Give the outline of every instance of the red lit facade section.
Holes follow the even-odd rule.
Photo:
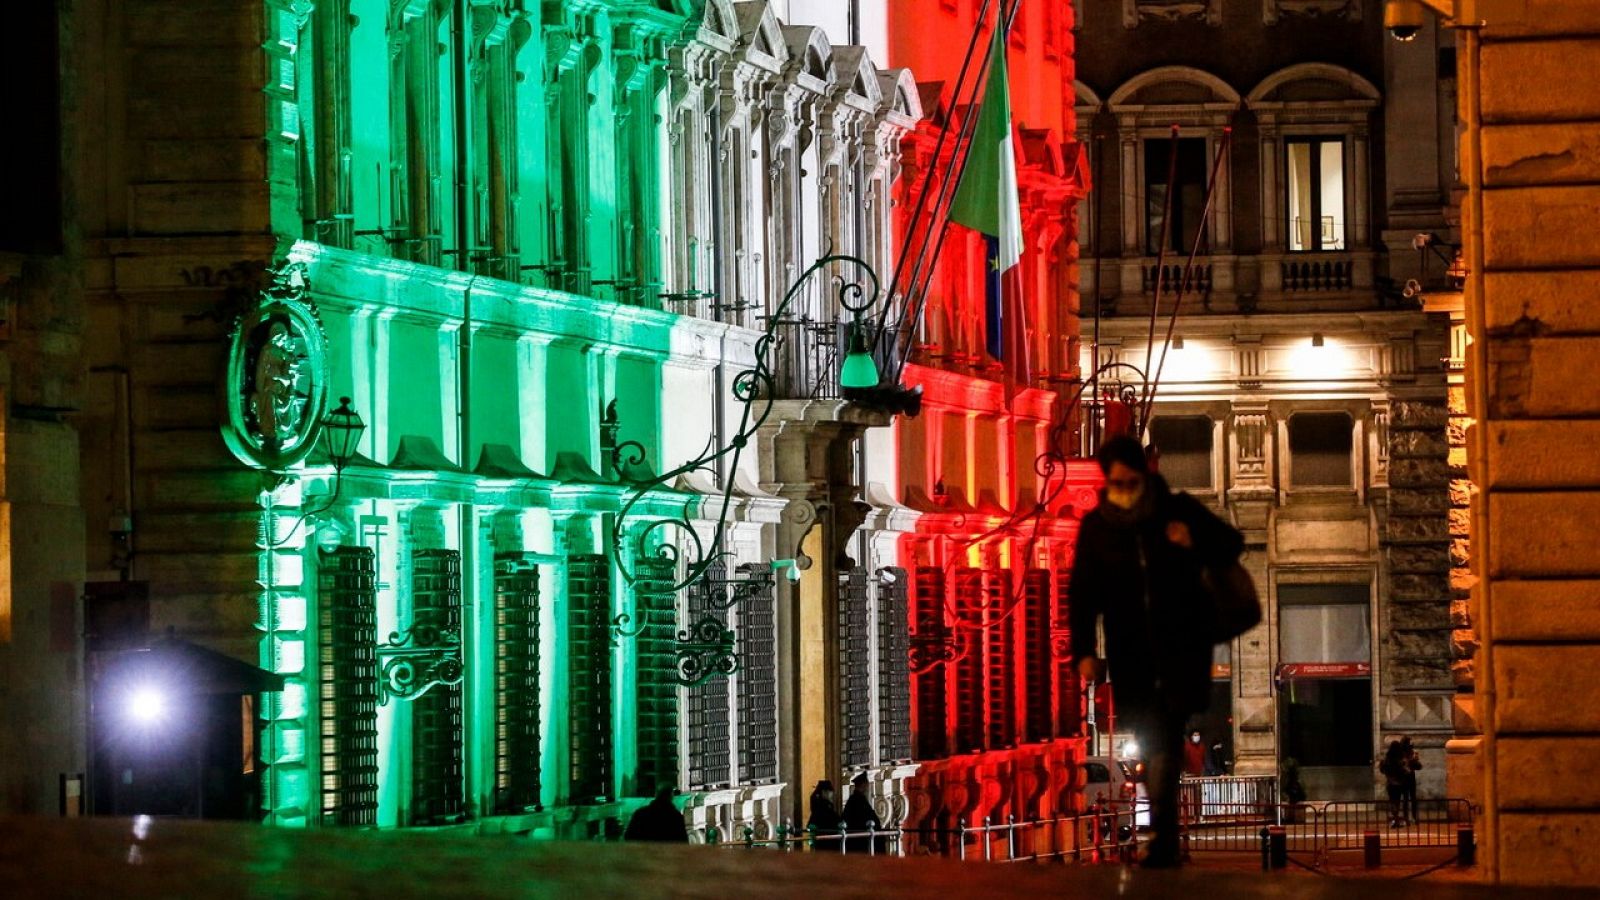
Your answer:
[[[894,423],[901,503],[921,513],[916,530],[901,540],[899,565],[914,575],[908,604],[912,649],[913,748],[921,768],[908,788],[912,806],[906,827],[940,827],[1062,815],[1076,808],[1083,746],[1078,682],[1067,657],[1064,598],[1079,517],[1096,503],[1097,470],[1080,456],[1075,411],[1079,378],[1076,205],[1089,188],[1085,156],[1074,138],[1071,6],[1024,3],[1009,38],[1008,62],[1025,245],[1020,270],[1022,316],[1005,320],[1004,360],[986,353],[984,240],[974,232],[952,224],[932,268],[921,318],[914,324],[904,382],[924,389],[923,413]],[[910,221],[928,176],[951,166],[964,118],[977,114],[972,83],[993,23],[978,24],[975,0],[894,0],[889,18],[890,63],[916,71],[926,118],[908,140],[897,206],[899,236],[912,235],[906,266],[914,265],[924,242],[938,239]],[[963,54],[978,28],[973,72],[959,98],[955,89]]]

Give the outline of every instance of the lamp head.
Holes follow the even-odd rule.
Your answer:
[[[124,713],[131,722],[145,726],[153,725],[165,719],[169,710],[169,699],[165,692],[157,686],[148,684],[137,687],[127,694]]]
[[[351,462],[355,455],[361,437],[366,429],[366,425],[359,415],[350,407],[350,398],[341,396],[339,407],[325,416],[322,423],[329,457],[336,470],[342,470]]]
[[[875,362],[867,349],[864,334],[858,319],[851,326],[847,354],[842,365],[839,384],[843,388],[851,388],[862,389],[875,387],[879,382],[879,374]]]

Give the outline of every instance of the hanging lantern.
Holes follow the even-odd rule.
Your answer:
[[[847,354],[840,371],[840,387],[863,389],[877,386],[880,379],[875,362],[867,349],[864,335],[859,320],[852,321]]]
[[[355,457],[360,439],[367,427],[359,415],[350,406],[350,398],[341,396],[339,407],[324,417],[323,424],[328,455],[336,471],[342,471]]]

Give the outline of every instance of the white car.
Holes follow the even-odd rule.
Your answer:
[[[1088,757],[1080,763],[1083,784],[1082,789],[1085,811],[1093,810],[1098,806],[1124,813],[1131,807],[1134,813],[1135,825],[1142,830],[1150,828],[1150,812],[1148,795],[1144,777],[1145,767],[1142,761],[1129,758],[1112,760],[1108,757]]]

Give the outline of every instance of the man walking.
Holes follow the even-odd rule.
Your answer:
[[[1159,475],[1150,471],[1144,450],[1135,438],[1123,436],[1106,441],[1097,459],[1107,481],[1098,507],[1086,515],[1081,524],[1069,590],[1069,610],[1073,658],[1083,679],[1099,680],[1108,664],[1114,680],[1118,717],[1148,750],[1148,781],[1154,835],[1142,865],[1155,869],[1179,864],[1179,780],[1183,763],[1184,722],[1208,704],[1215,605],[1203,584],[1202,572],[1233,565],[1244,549],[1241,535],[1187,494],[1174,494]],[[1106,661],[1096,655],[1096,624],[1104,622]]]

